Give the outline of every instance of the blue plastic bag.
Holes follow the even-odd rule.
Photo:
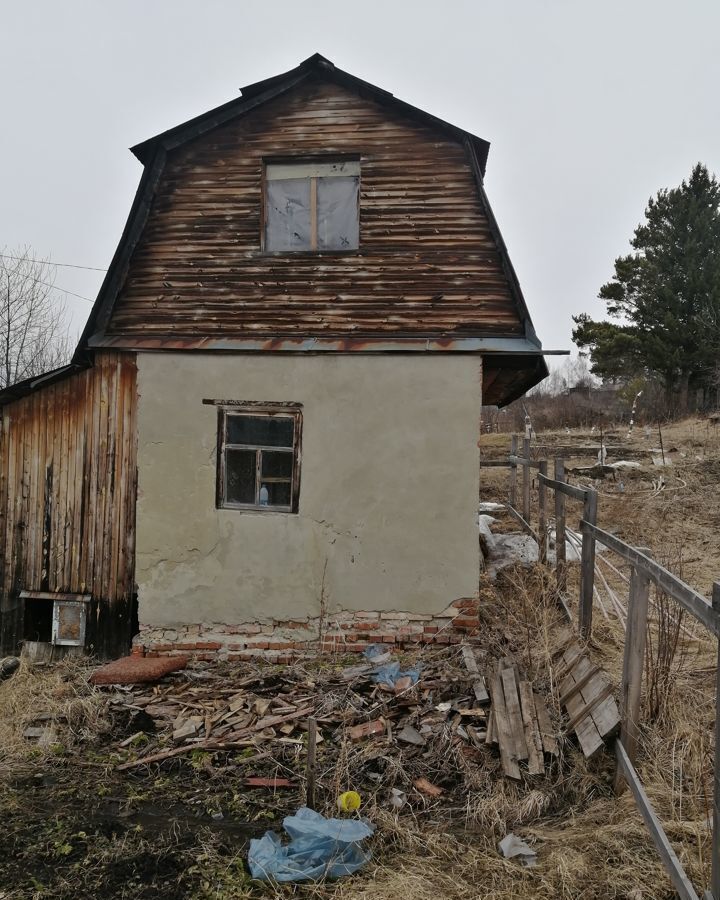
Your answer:
[[[283,827],[291,839],[289,844],[282,845],[280,836],[269,830],[261,839],[251,839],[248,860],[252,878],[282,882],[295,882],[340,877],[354,873],[369,861],[371,855],[359,846],[361,841],[372,835],[374,827],[362,821],[349,819],[329,819],[304,806],[294,815],[286,817],[283,822]]]
[[[419,679],[421,670],[421,666],[419,665],[406,670],[401,670],[399,662],[393,662],[385,665],[380,665],[373,674],[373,678],[377,683],[386,685],[394,689],[397,681],[404,677],[410,677],[412,685],[417,683]],[[371,644],[364,650],[364,655],[368,661],[372,664],[374,660],[384,654],[384,648],[376,644]]]

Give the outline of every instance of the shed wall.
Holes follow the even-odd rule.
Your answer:
[[[18,597],[20,590],[91,594],[86,644],[100,655],[112,655],[130,646],[134,587],[134,539],[136,483],[136,366],[134,353],[98,352],[93,367],[41,388],[3,408],[0,447],[0,585],[0,637],[5,653],[14,650],[24,635],[24,608]]]
[[[139,416],[137,573],[140,626],[304,619],[339,610],[411,610],[436,614],[454,600],[477,596],[480,561],[477,524],[481,387],[481,358],[467,355],[380,356],[354,355],[311,356],[206,354],[196,353],[138,353]],[[299,514],[247,512],[215,508],[217,409],[203,400],[222,400],[300,403],[304,406]]]

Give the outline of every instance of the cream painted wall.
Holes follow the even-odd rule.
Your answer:
[[[138,353],[139,422],[136,580],[139,588],[139,619],[144,625],[305,618],[319,614],[324,569],[327,609],[407,610],[437,614],[456,598],[477,596],[480,561],[477,524],[481,359],[471,355],[239,355],[194,353]],[[299,514],[257,513],[215,508],[217,408],[202,403],[204,398],[303,403],[302,463]]]

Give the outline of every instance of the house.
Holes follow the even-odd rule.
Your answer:
[[[1,642],[6,652],[25,640],[83,646],[104,657],[126,652],[133,638],[151,653],[189,648],[233,653],[315,646],[319,636],[354,646],[368,633],[388,640],[421,640],[463,609],[472,623],[481,565],[477,525],[480,406],[508,404],[547,375],[544,356],[483,186],[489,144],[314,56],[287,73],[244,87],[240,97],[133,147],[144,169],[124,232],[71,364],[0,392]]]

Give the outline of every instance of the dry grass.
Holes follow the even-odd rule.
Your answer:
[[[0,759],[5,773],[16,772],[31,762],[36,765],[44,758],[52,757],[55,751],[54,742],[41,746],[29,743],[23,736],[25,729],[34,723],[50,727],[52,721],[61,725],[64,745],[69,746],[95,737],[111,727],[107,696],[96,690],[88,683],[88,676],[92,670],[85,661],[68,659],[50,666],[31,666],[24,659],[19,669],[10,680],[0,683]]]

